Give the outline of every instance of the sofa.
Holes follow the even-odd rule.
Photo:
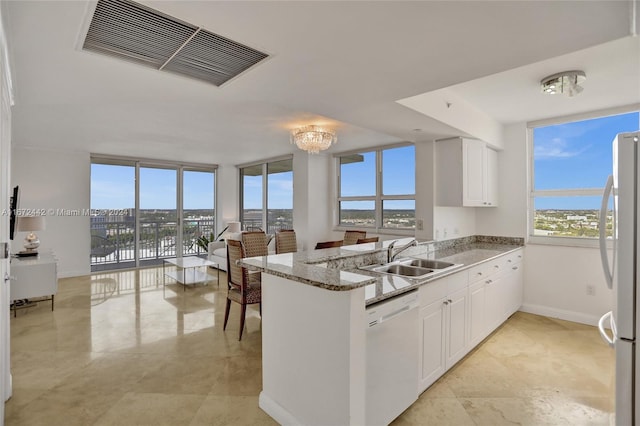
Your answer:
[[[227,253],[226,245],[224,241],[215,241],[208,244],[208,259],[219,264],[218,269],[227,272]]]

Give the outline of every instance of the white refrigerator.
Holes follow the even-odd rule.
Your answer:
[[[616,370],[616,425],[640,425],[640,385],[636,390],[636,383],[640,384],[640,352],[636,345],[636,337],[640,329],[640,315],[636,314],[640,301],[640,292],[637,287],[640,264],[638,259],[640,254],[640,169],[640,149],[638,143],[640,132],[618,134],[613,142],[613,176],[609,177],[603,198],[600,215],[600,251],[607,284],[613,291],[614,306],[613,311],[606,314],[600,319],[599,328],[602,336],[608,344],[615,348]],[[613,196],[613,238],[607,239],[605,233],[607,210]],[[611,330],[610,334],[604,329],[608,325]]]

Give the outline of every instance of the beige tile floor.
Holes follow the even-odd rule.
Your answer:
[[[266,425],[275,424],[258,406],[258,395],[261,389],[261,324],[257,309],[249,308],[242,342],[238,342],[239,308],[233,304],[227,332],[222,331],[225,297],[225,274],[221,274],[221,285],[189,287],[186,291],[174,284],[162,287],[162,268],[99,274],[60,280],[55,311],[51,312],[49,302],[42,302],[36,307],[18,311],[17,319],[11,318],[11,346],[14,395],[6,404],[5,425]],[[419,400],[393,423],[400,425],[608,425],[613,409],[613,352],[600,341],[596,328],[518,312],[475,350],[420,396]]]

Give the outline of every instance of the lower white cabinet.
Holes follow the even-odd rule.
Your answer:
[[[468,292],[466,284],[467,280],[465,272],[447,276],[441,280],[431,289],[422,294],[421,300],[431,303],[421,308],[420,315],[422,344],[420,357],[421,361],[420,370],[419,391],[421,392],[427,388],[467,353],[467,309]],[[434,301],[430,300],[437,296],[439,292],[447,295]]]
[[[438,300],[425,307],[421,308],[419,317],[420,319],[421,337],[422,343],[420,352],[420,367],[419,392],[423,391],[438,379],[446,371],[445,350],[445,315],[446,307],[445,300]]]
[[[469,286],[469,347],[473,348],[483,340],[485,336],[487,320],[485,318],[486,310],[485,283],[483,279]]]
[[[523,292],[522,249],[488,261],[461,272],[453,274],[420,287],[420,323],[421,335],[419,391],[425,390],[491,333],[522,305]]]

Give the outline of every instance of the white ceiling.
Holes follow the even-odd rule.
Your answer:
[[[202,82],[154,70],[79,49],[94,2],[81,1],[2,1],[3,15],[9,39],[16,103],[13,112],[13,141],[18,145],[222,164],[237,164],[294,152],[288,136],[289,129],[304,124],[330,124],[338,128],[339,142],[330,152],[344,151],[404,140],[424,139],[461,134],[457,130],[395,102],[397,100],[448,87],[502,123],[536,119],[640,102],[638,38],[630,38],[631,1],[416,1],[286,2],[264,1],[182,1],[140,1],[151,7],[270,54],[271,58],[220,88]],[[549,74],[576,67],[587,72],[584,94],[572,99],[541,95],[538,80]]]

